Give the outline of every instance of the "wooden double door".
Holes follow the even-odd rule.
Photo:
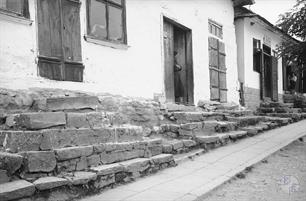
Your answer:
[[[193,92],[193,75],[192,52],[192,39],[191,30],[175,22],[165,18],[164,21],[163,31],[164,47],[164,72],[165,94],[167,102],[174,102],[179,104],[192,105],[194,101]]]
[[[80,19],[80,2],[77,0],[37,0],[38,42],[38,48],[39,52],[38,59],[38,67],[40,76],[55,80],[75,81],[82,82],[83,80],[83,71],[84,67],[82,63],[81,46]]]

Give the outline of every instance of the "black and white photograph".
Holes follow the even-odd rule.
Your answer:
[[[306,0],[0,0],[0,201],[306,201]]]

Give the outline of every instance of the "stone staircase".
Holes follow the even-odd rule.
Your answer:
[[[73,200],[85,196],[101,192],[104,188],[112,188],[119,184],[125,183],[168,167],[175,166],[183,157],[187,158],[236,141],[245,137],[251,137],[263,131],[285,125],[297,120],[290,116],[274,116],[269,114],[256,116],[252,112],[222,105],[212,106],[210,111],[202,107],[181,106],[172,104],[161,105],[157,103],[141,104],[135,101],[121,102],[115,102],[108,97],[101,99],[95,96],[80,96],[78,97],[54,97],[35,100],[30,110],[3,114],[1,118],[0,145],[0,200],[29,200],[33,201],[62,200]]]
[[[108,187],[112,187],[117,184],[131,181],[138,177],[146,175],[175,165],[173,154],[162,154],[162,139],[146,139],[143,134],[143,127],[134,125],[112,125],[106,113],[98,110],[99,101],[97,97],[91,96],[79,97],[47,98],[43,100],[37,100],[30,111],[13,114],[6,114],[0,132],[0,200],[14,200],[27,197],[31,200],[69,200],[96,192]]]

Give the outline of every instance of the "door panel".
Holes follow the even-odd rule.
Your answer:
[[[173,41],[173,26],[169,23],[166,21],[164,21],[164,34],[163,38],[164,42],[164,59],[165,73],[164,71],[165,77],[164,76],[165,86],[165,92],[166,100],[170,102],[174,102],[175,101],[174,92],[174,75],[173,68],[174,64],[173,55],[174,46]]]
[[[39,0],[37,2],[38,36],[39,54],[48,57],[53,57],[62,58],[61,33],[61,26],[60,7],[59,0]]]
[[[272,100],[274,101],[278,101],[278,61],[276,57],[272,57]]]
[[[63,27],[63,44],[65,59],[65,61],[80,61],[82,60],[81,55],[81,37],[80,28],[79,3],[74,1],[66,0],[62,0],[62,5]]]

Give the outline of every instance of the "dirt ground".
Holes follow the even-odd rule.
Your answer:
[[[250,168],[243,173],[239,174],[231,180],[208,194],[197,200],[198,201],[306,201],[306,137],[304,137],[302,141],[296,141],[259,163]]]

